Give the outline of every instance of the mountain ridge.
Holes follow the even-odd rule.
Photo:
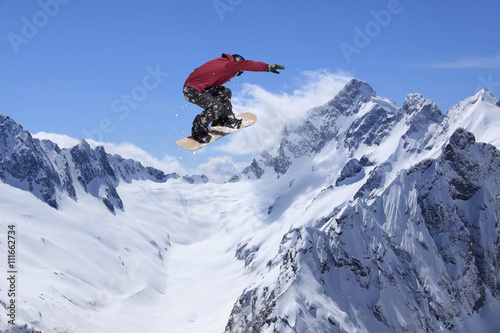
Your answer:
[[[139,162],[124,159],[120,156],[106,153],[103,146],[99,146],[94,149],[83,139],[75,147],[61,149],[57,144],[47,140],[40,140],[33,138],[31,134],[9,117],[4,115],[0,115],[0,140],[2,148],[0,152],[0,179],[15,187],[28,190],[55,209],[59,208],[58,196],[65,194],[76,200],[78,199],[75,186],[80,185],[85,192],[101,199],[110,212],[115,213],[115,207],[123,211],[124,207],[116,190],[120,181],[130,182],[134,179],[148,179],[160,182],[164,182],[172,178],[180,178],[176,173],[166,175],[163,171],[149,167],[145,167]]]
[[[497,297],[498,284],[492,282],[499,273],[499,241],[498,204],[488,198],[499,198],[498,189],[485,181],[478,185],[477,171],[482,168],[481,176],[497,185],[499,176],[490,165],[498,164],[498,151],[495,146],[476,143],[475,135],[463,128],[475,131],[480,136],[496,140],[493,123],[499,125],[500,105],[490,92],[483,90],[450,109],[449,114],[443,115],[435,103],[417,94],[409,94],[402,108],[397,107],[393,102],[379,97],[362,82],[353,79],[331,102],[312,110],[304,124],[313,124],[310,118],[321,117],[323,121],[315,121],[319,126],[312,129],[301,125],[284,131],[284,139],[277,149],[260,154],[243,173],[246,177],[295,183],[294,157],[301,170],[296,172],[303,178],[307,169],[312,175],[319,164],[313,160],[332,160],[331,156],[336,154],[339,165],[332,164],[332,175],[323,174],[326,180],[320,193],[315,195],[307,209],[347,191],[354,194],[327,214],[316,219],[316,223],[293,228],[290,232],[295,240],[284,255],[281,247],[268,272],[278,269],[278,279],[245,289],[233,309],[225,332],[302,331],[314,326],[315,331],[363,331],[377,326],[377,331],[435,330],[442,325],[448,329],[462,329],[456,319],[462,316],[471,316],[484,306],[487,293]],[[356,275],[348,280],[359,281],[350,287],[355,290],[369,282],[372,272],[382,272],[381,264],[375,259],[366,262],[366,256],[351,256],[363,248],[352,248],[348,244],[360,242],[355,239],[366,232],[372,237],[373,230],[403,223],[409,210],[422,212],[412,228],[419,229],[425,220],[428,229],[432,227],[433,218],[440,217],[440,221],[453,220],[458,231],[453,231],[453,237],[464,240],[460,251],[431,240],[427,242],[417,241],[412,249],[406,249],[399,244],[389,241],[393,236],[386,234],[379,243],[383,248],[391,248],[394,267],[401,267],[414,277],[413,285],[398,279],[399,290],[391,294],[414,300],[412,306],[402,303],[397,307],[400,312],[405,308],[414,309],[427,305],[418,315],[409,310],[400,318],[394,316],[388,305],[392,296],[380,297],[377,302],[366,305],[363,311],[366,322],[346,321],[327,313],[317,317],[320,307],[336,308],[354,319],[357,315],[349,309],[353,304],[337,307],[344,302],[336,295],[343,294],[342,290],[329,291],[327,281],[331,267],[349,267]],[[375,218],[376,224],[370,223],[370,214],[377,217],[377,210],[370,207],[381,201],[384,193],[392,191],[393,183],[403,174],[412,174],[421,168],[427,170],[437,163],[450,163],[445,171],[441,171],[432,183],[435,187],[439,179],[450,172],[457,175],[439,185],[449,194],[451,202],[479,200],[465,208],[458,204],[444,203],[439,200],[442,192],[420,195],[401,206],[402,212],[391,212],[390,217]],[[438,272],[431,281],[447,288],[444,292],[433,291],[413,261],[416,248],[434,249],[434,256],[438,258],[433,264],[446,267],[441,269],[449,278],[441,279]],[[293,148],[314,137],[318,127],[329,122],[334,123],[333,145],[328,146],[333,152],[310,149],[308,162],[304,162]],[[328,295],[312,301],[295,286],[293,281],[323,281],[322,291],[316,291],[313,295]],[[347,219],[352,219],[346,231],[360,225],[372,224],[371,230],[349,231],[350,241],[340,241],[344,228],[338,225]],[[491,215],[480,223],[474,216],[475,204]],[[293,311],[280,299],[289,298],[288,293],[300,300]],[[382,212],[403,194],[399,192],[377,208]],[[492,236],[487,237],[476,231],[482,223],[493,227],[486,228]],[[495,120],[490,126],[478,127],[476,118]],[[444,211],[460,212],[461,217],[454,220]],[[485,187],[489,188],[484,202],[477,197]],[[390,279],[383,283],[394,284],[396,273],[385,273]],[[281,192],[272,205],[273,209],[286,196]],[[453,257],[461,251],[467,254],[465,262]],[[364,304],[363,298],[371,299],[369,288],[363,296],[359,296],[359,303]],[[330,278],[330,284],[338,284],[340,272]],[[412,294],[412,289],[419,285],[422,295]],[[462,154],[467,149],[476,149],[476,154]],[[463,266],[462,274],[449,272]],[[468,249],[468,242],[474,243],[474,249]],[[310,252],[314,259],[302,257]],[[342,251],[334,255],[333,248],[338,248]],[[305,304],[322,304],[308,308]],[[363,218],[354,218],[364,211]],[[285,235],[281,245],[290,238]],[[296,141],[295,145],[290,143],[290,137]],[[374,277],[375,284],[382,284]],[[479,153],[483,148],[489,152]],[[415,196],[411,191],[406,195]]]
[[[313,326],[316,332],[344,330],[351,331],[376,330],[380,332],[434,330],[441,324],[448,329],[456,328],[456,319],[464,315],[472,315],[484,307],[487,292],[498,298],[499,285],[498,274],[500,267],[498,259],[500,228],[485,217],[468,219],[453,217],[456,211],[466,212],[475,210],[475,201],[468,210],[462,206],[462,202],[470,200],[491,181],[488,197],[498,197],[500,180],[499,169],[500,153],[494,146],[476,143],[473,134],[462,129],[455,132],[437,160],[426,159],[409,170],[403,170],[379,196],[373,198],[371,203],[357,200],[318,220],[319,224],[292,229],[283,237],[277,256],[270,261],[269,270],[277,270],[281,273],[276,281],[244,291],[235,305],[226,328],[226,332],[302,331]],[[336,309],[352,318],[358,317],[352,308],[354,303],[358,312],[363,312],[364,322],[348,321],[327,311],[319,316],[318,311]],[[450,199],[448,210],[442,208],[439,197],[430,194],[436,186],[443,189]],[[442,171],[434,170],[435,177],[412,185],[417,180],[443,163],[454,165]],[[467,155],[480,156],[475,151],[485,151],[483,160],[494,161],[490,164],[479,161],[469,166]],[[292,312],[283,299],[287,299],[286,294],[294,294],[300,301]],[[498,208],[492,202],[483,204],[481,210],[495,214]],[[312,284],[321,289],[311,294],[299,291]],[[453,247],[442,241],[443,234],[456,239]],[[343,300],[349,292],[355,301],[347,304]],[[397,318],[393,312],[394,305],[404,317]],[[469,178],[481,181],[482,185],[467,183]],[[455,174],[450,180],[440,172]],[[404,220],[412,221],[407,227],[402,224]],[[362,242],[360,247],[349,245]],[[381,294],[374,298],[374,291]],[[407,182],[406,177],[414,179]],[[449,220],[457,222],[450,225]]]

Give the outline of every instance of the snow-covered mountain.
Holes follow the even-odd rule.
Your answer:
[[[292,229],[283,236],[278,253],[260,273],[277,277],[270,281],[265,279],[244,290],[234,306],[226,332],[269,331],[328,332],[333,331],[429,331],[454,328],[459,331],[467,331],[468,319],[486,313],[485,306],[492,297],[497,306],[500,277],[499,206],[500,190],[498,146],[499,142],[500,104],[486,89],[460,103],[443,116],[436,104],[417,94],[409,95],[401,109],[391,101],[377,96],[368,84],[354,79],[330,102],[313,110],[305,123],[288,128],[280,145],[259,155],[244,172],[245,177],[263,179],[278,189],[268,211],[274,222],[293,220]],[[489,145],[475,141],[494,143]]]
[[[0,179],[9,185],[32,192],[37,197],[51,206],[57,209],[59,205],[57,195],[65,194],[77,201],[77,197],[74,181],[78,181],[82,189],[90,195],[100,198],[109,210],[114,213],[115,207],[121,210],[125,209],[115,187],[121,182],[129,183],[133,180],[146,179],[163,182],[171,178],[179,178],[175,173],[167,175],[162,171],[149,167],[144,167],[138,162],[131,160],[126,160],[119,156],[107,154],[102,146],[92,149],[88,143],[84,140],[71,149],[60,149],[58,145],[48,140],[37,140],[12,119],[4,115],[0,115]]]
[[[417,331],[490,332],[500,329],[496,318],[500,310],[500,138],[500,102],[486,89],[457,104],[444,115],[435,103],[417,94],[409,94],[402,107],[376,93],[367,83],[353,79],[329,102],[310,110],[304,121],[286,126],[279,144],[262,153],[240,174],[224,184],[212,183],[204,177],[179,177],[107,153],[101,148],[91,149],[85,141],[70,149],[59,149],[53,142],[36,140],[9,117],[0,117],[0,221],[17,226],[19,247],[18,322],[43,332],[222,332],[413,332]],[[1,285],[1,304],[7,304],[5,286]]]

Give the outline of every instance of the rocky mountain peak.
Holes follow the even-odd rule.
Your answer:
[[[360,97],[365,100],[363,101],[367,101],[371,98],[376,96],[376,92],[373,89],[367,82],[356,79],[351,79],[339,93],[339,98],[349,98],[352,100]]]
[[[432,119],[436,121],[441,121],[442,117],[442,112],[434,101],[425,98],[420,94],[417,93],[413,94],[409,94],[406,98],[403,104],[403,109],[407,114],[412,115],[419,113],[421,118],[427,118]]]
[[[74,147],[67,149],[60,149],[57,144],[47,140],[41,141],[32,137],[30,133],[8,116],[0,115],[0,179],[15,187],[32,192],[37,197],[54,208],[59,208],[58,193],[65,193],[75,200],[78,199],[77,191],[75,186],[79,185],[86,193],[101,199],[111,213],[115,213],[115,207],[123,211],[124,207],[116,188],[121,181],[129,182],[134,179],[148,179],[158,182],[164,182],[171,178],[180,178],[177,174],[166,175],[163,171],[148,167],[144,167],[141,163],[108,154],[102,146],[93,149],[86,140],[82,140]]]
[[[282,139],[279,144],[257,157],[251,165],[242,173],[260,178],[265,172],[266,168],[271,167],[278,175],[286,173],[293,164],[293,160],[305,156],[312,156],[318,154],[328,145],[333,142],[339,143],[343,142],[344,147],[353,153],[362,145],[371,146],[378,146],[389,136],[396,123],[402,118],[398,107],[391,101],[378,96],[369,84],[353,78],[344,87],[332,100],[323,105],[311,110],[304,122],[295,126],[285,128],[282,134]]]
[[[450,138],[449,142],[450,148],[461,150],[466,149],[471,145],[475,143],[476,142],[474,134],[471,133],[462,128],[459,128],[454,132]]]
[[[368,83],[357,79],[351,79],[344,87],[330,102],[326,103],[323,111],[334,110],[344,115],[349,116],[359,111],[359,106],[369,101],[376,96],[376,93]]]
[[[2,131],[6,131],[9,130],[15,132],[25,131],[24,130],[20,124],[16,123],[13,119],[8,116],[1,114],[0,115],[0,126],[2,127]]]
[[[496,97],[492,94],[492,92],[485,88],[484,88],[477,92],[478,93],[474,96],[477,96],[479,100],[485,101],[486,100],[498,101]]]
[[[90,145],[85,139],[81,139],[79,143],[74,147],[72,149],[76,150],[76,149],[84,151],[91,151],[92,149]]]
[[[11,118],[7,116],[0,114],[0,150],[5,152],[9,150],[12,151],[16,148],[20,149],[23,147],[31,147],[33,144],[33,139],[30,133],[25,130],[21,125],[17,123]]]

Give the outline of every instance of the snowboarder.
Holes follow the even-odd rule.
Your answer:
[[[192,133],[193,138],[201,143],[206,143],[210,141],[209,126],[211,122],[213,126],[222,126],[237,129],[241,127],[241,120],[236,118],[232,110],[231,97],[231,89],[221,86],[234,77],[239,76],[245,71],[265,71],[279,74],[278,69],[284,69],[285,67],[277,64],[269,65],[263,62],[257,62],[249,60],[245,60],[241,55],[235,54],[222,54],[222,56],[208,62],[197,68],[192,72],[184,83],[183,92],[186,100],[199,106],[205,110],[196,116],[193,122]]]

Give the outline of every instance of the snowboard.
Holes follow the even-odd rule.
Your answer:
[[[209,131],[211,138],[210,142],[206,143],[201,143],[197,141],[191,136],[173,142],[180,147],[190,151],[196,151],[205,146],[227,135],[245,128],[254,124],[257,120],[256,114],[250,113],[243,113],[236,116],[236,118],[242,119],[241,127],[238,129],[233,129],[225,127],[219,126],[213,126]]]

